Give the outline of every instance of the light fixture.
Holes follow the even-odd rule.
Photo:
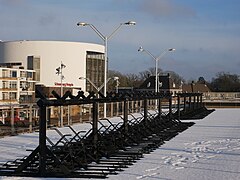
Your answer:
[[[83,22],[79,22],[78,21],[77,26],[86,26],[90,24]]]
[[[171,51],[169,52],[174,51],[177,49],[171,48],[169,48],[168,51]]]
[[[136,25],[136,22],[134,21],[129,21],[123,24],[127,25]]]
[[[141,47],[143,46],[139,47],[138,51],[140,52],[144,51],[143,47]]]

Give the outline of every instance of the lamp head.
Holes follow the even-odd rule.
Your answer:
[[[129,21],[123,24],[127,25],[136,25],[136,22],[134,21]]]
[[[66,64],[65,66],[62,62],[61,64],[61,68],[66,68]]]
[[[145,51],[144,50],[142,46],[140,47],[139,47],[138,51],[141,52]]]
[[[57,68],[56,69],[56,74],[58,74],[59,76],[60,72],[60,67],[59,67]]]
[[[79,22],[78,21],[77,26],[87,26],[89,24],[84,22],[83,22]]]
[[[83,80],[85,78],[83,77],[79,77],[80,80]]]
[[[171,52],[175,51],[176,49],[173,48],[169,48],[168,51]]]
[[[115,80],[119,80],[119,77],[115,76],[114,79]]]

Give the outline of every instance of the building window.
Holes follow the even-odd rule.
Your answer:
[[[10,71],[11,77],[12,77],[16,78],[17,76],[17,71]]]
[[[5,89],[9,88],[8,83],[7,81],[2,81],[2,85],[3,89]]]
[[[15,92],[10,92],[9,97],[10,100],[16,100],[17,98],[17,93]]]
[[[9,71],[5,69],[3,69],[2,72],[2,77],[4,78],[9,77]]]
[[[28,79],[32,79],[33,77],[33,73],[31,72],[27,72],[27,77]]]
[[[26,78],[26,71],[20,71],[20,77],[22,78]]]
[[[34,77],[31,78],[35,79],[33,80],[40,81],[40,57],[32,56],[28,56],[27,69],[31,70],[35,70]]]
[[[3,92],[2,95],[2,99],[4,100],[8,100],[8,93],[7,92]]]
[[[10,88],[13,89],[17,89],[17,81],[10,81]]]
[[[104,69],[105,65],[104,54],[102,53],[92,52],[88,51],[87,53],[86,62],[86,77],[91,81],[98,87],[99,87],[103,84],[104,80]],[[96,90],[87,80],[86,85],[86,91],[96,91]]]

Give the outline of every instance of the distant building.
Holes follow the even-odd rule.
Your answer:
[[[13,63],[8,63],[4,64],[0,64],[0,121],[4,122],[5,117],[10,117],[12,107],[13,108],[15,109],[15,113],[16,115],[19,108],[20,110],[20,104],[24,104],[29,103],[34,101],[35,97],[35,83],[36,85],[35,74],[36,72],[33,70],[27,70],[22,68],[22,66],[18,66],[17,64]]]
[[[190,92],[199,93],[206,93],[211,92],[211,91],[208,86],[204,83],[192,83],[190,84],[183,84],[182,89],[183,92],[186,93],[192,93]]]
[[[17,68],[16,66],[12,68],[11,64],[4,64],[8,66],[3,68],[3,64],[0,64],[0,105],[9,105],[9,103],[15,104],[19,104],[19,102],[26,102],[31,100],[34,98],[35,90],[35,85],[36,81],[34,77],[36,72],[34,70],[30,70],[22,69],[21,67]]]
[[[182,88],[180,83],[179,85],[178,83],[173,81],[173,80],[169,74],[165,75],[161,75],[158,77],[159,85],[159,92],[168,92],[173,93],[174,96],[177,92],[178,93],[182,92]],[[139,86],[139,90],[151,91],[155,92],[155,76],[150,76],[142,83],[143,84]]]

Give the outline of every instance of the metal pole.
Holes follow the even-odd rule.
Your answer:
[[[14,106],[11,105],[10,107],[11,109],[11,134],[14,135],[15,133],[14,120]]]
[[[31,103],[30,102],[29,111],[30,111],[29,114],[29,131],[32,132],[33,123],[32,120],[32,108],[33,104]]]
[[[191,95],[189,97],[189,110],[193,109],[192,108]]]
[[[128,131],[128,109],[129,111],[128,107],[129,109],[128,102],[130,101],[124,100],[124,132],[127,133]]]
[[[80,115],[79,120],[81,124],[83,121],[83,117],[82,119],[83,115],[83,111],[84,107],[83,105],[79,105],[79,117]]]
[[[60,106],[60,127],[63,127],[63,106]],[[61,92],[60,93],[62,99],[63,93],[63,87],[62,82],[63,78],[62,69],[62,61],[61,63],[61,67],[60,65],[61,69]]]
[[[158,108],[159,120],[161,120],[162,108],[161,102],[161,98],[159,98],[158,101]]]
[[[119,114],[119,102],[116,102],[116,116],[120,115]]]
[[[200,100],[200,106],[203,107],[204,106],[203,103],[202,95],[201,93]]]
[[[47,147],[46,146],[46,115],[47,117],[46,110],[46,106],[41,106],[40,109],[40,118],[39,135],[39,172],[41,176],[47,175],[46,174],[46,151]]]
[[[113,115],[114,111],[114,105],[112,101],[110,104],[110,117],[113,117],[114,113]]]
[[[199,94],[197,94],[197,108],[199,108]]]
[[[169,99],[169,120],[173,119],[172,118],[172,96],[170,96]]]
[[[180,121],[181,112],[180,109],[180,99],[181,101],[180,95],[177,96],[178,100],[178,120]]]
[[[96,152],[97,148],[98,134],[98,104],[97,102],[93,102],[93,111],[92,115],[93,121],[92,127],[93,131],[93,139],[94,151],[95,156],[97,152],[97,150]]]
[[[144,118],[145,124],[147,122],[148,112],[148,104],[147,106],[148,100],[146,99],[143,100],[144,112]]]
[[[157,95],[158,91],[158,60],[156,57],[155,62],[155,92]],[[157,109],[157,101],[158,101],[156,98],[155,103],[155,109]]]
[[[193,110],[195,110],[196,106],[196,95],[194,95],[193,106]]]
[[[69,105],[67,106],[68,110],[68,125],[71,125],[73,123],[69,121],[71,121],[70,118],[70,106]]]
[[[106,97],[107,91],[107,70],[108,66],[107,68],[108,64],[108,37],[105,37],[104,41],[105,49],[105,60],[104,65],[105,63],[104,67],[105,65],[104,70],[104,97]],[[106,103],[104,103],[104,118],[108,117],[107,116],[107,112],[106,112],[107,110]]]
[[[183,108],[185,113],[186,111],[186,96],[184,94],[184,107]]]

